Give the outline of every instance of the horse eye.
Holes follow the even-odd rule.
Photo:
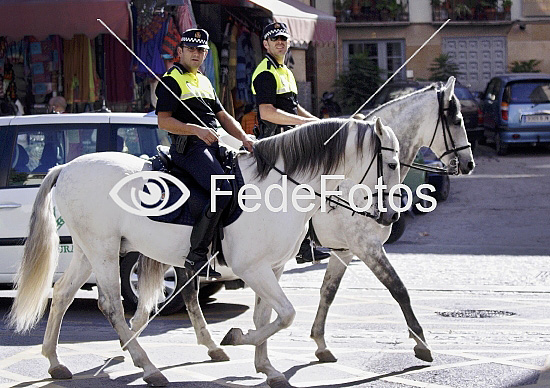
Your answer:
[[[397,167],[397,163],[389,163],[388,165],[391,170],[395,170]]]

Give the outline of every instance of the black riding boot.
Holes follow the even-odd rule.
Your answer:
[[[306,238],[301,244],[300,249],[296,258],[298,264],[302,264],[308,262],[312,262],[313,260],[318,261],[328,258],[330,255],[330,253],[324,252],[316,248],[313,249],[313,257],[312,254],[312,250],[310,244],[310,240]]]
[[[196,273],[207,261],[207,255],[219,220],[223,211],[223,209],[218,208],[216,212],[211,212],[210,205],[208,205],[201,218],[194,226],[191,235],[191,249],[185,261],[185,267]],[[221,277],[221,274],[213,269],[209,263],[199,272],[199,276],[208,276],[216,278]]]

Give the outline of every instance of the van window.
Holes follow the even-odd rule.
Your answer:
[[[509,90],[509,102],[512,104],[531,104],[550,103],[550,80],[532,80],[528,81],[524,81],[511,83],[507,87]]]
[[[116,151],[128,153],[138,157],[147,158],[156,155],[156,146],[160,144],[169,146],[170,144],[167,131],[159,130],[156,125],[124,124],[116,124],[117,144]]]
[[[64,128],[60,126],[42,125],[44,126],[22,127],[17,132],[17,143],[13,151],[8,181],[9,186],[16,186],[40,184],[50,168],[70,161],[81,155],[96,152],[97,128]]]

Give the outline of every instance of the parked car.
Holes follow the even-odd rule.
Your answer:
[[[390,244],[396,242],[401,237],[405,230],[407,221],[405,215],[411,212],[418,215],[426,213],[419,211],[416,207],[416,203],[425,208],[429,207],[428,201],[419,198],[416,194],[417,187],[425,183],[430,184],[436,188],[434,192],[424,192],[424,194],[431,196],[436,199],[438,203],[444,201],[448,198],[450,191],[450,179],[448,175],[434,173],[411,168],[404,179],[403,183],[408,186],[413,194],[412,205],[409,211],[403,213],[398,221],[393,224],[391,233],[386,243]],[[428,166],[442,168],[444,165],[428,147],[422,147],[418,152],[415,158],[414,162]],[[408,200],[405,191],[402,191],[402,207]]]
[[[40,184],[50,167],[68,162],[81,155],[100,151],[121,151],[145,158],[155,155],[157,144],[169,145],[169,140],[166,132],[158,129],[156,116],[152,114],[124,113],[83,113],[72,114],[0,117],[0,284],[6,285],[12,283],[21,258],[32,206]],[[122,293],[126,304],[133,307],[137,301],[136,285],[137,281],[136,262],[139,253],[133,252],[120,259]],[[67,267],[72,257],[73,246],[71,237],[63,219],[54,206],[54,211],[61,243],[59,261],[54,278],[58,279]],[[200,296],[204,298],[213,294],[225,284],[233,289],[243,284],[227,267],[217,268],[223,276],[216,284],[200,280],[207,287],[201,289]],[[172,268],[165,274],[166,298],[170,297],[176,286],[181,284],[180,269]],[[184,306],[181,294],[164,311],[173,311]],[[85,286],[95,285],[93,274]]]
[[[495,77],[489,82],[485,91],[480,97],[483,115],[484,136],[495,142],[496,151],[498,155],[505,155],[508,151],[510,146],[519,144],[528,145],[546,144],[550,143],[550,74],[514,73],[516,74],[506,74]]]
[[[461,111],[467,133],[468,139],[471,145],[473,151],[475,148],[479,139],[483,136],[483,114],[478,102],[470,90],[466,87],[460,84],[455,84],[455,96],[459,99],[461,107]]]
[[[426,183],[433,185],[436,191],[430,194],[432,196],[439,202],[446,201],[450,193],[450,180],[449,176],[445,174],[441,174],[434,172],[426,172]],[[423,164],[430,167],[443,168],[444,166],[437,156],[427,147],[422,147],[419,152],[422,154]]]

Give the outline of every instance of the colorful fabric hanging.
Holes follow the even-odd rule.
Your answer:
[[[217,48],[215,44],[210,41],[209,44],[209,52],[202,66],[202,73],[208,78],[215,89],[218,96],[220,92],[220,76],[219,72],[220,64]]]
[[[166,71],[166,69],[162,55],[162,47],[168,24],[168,20],[165,20],[157,33],[150,39],[146,42],[142,41],[138,33],[135,45],[135,52],[144,63],[157,75],[163,75]],[[133,62],[133,71],[139,73],[143,78],[151,77],[149,71],[140,63],[134,59]]]
[[[77,102],[93,102],[97,101],[97,95],[96,86],[98,77],[94,73],[94,66],[90,39],[84,35],[80,34],[74,36],[73,39],[64,41],[64,61],[63,65],[65,79],[64,80],[65,98],[69,104]]]
[[[59,61],[59,52],[61,49],[60,39],[50,38],[40,41],[33,38],[29,38],[29,47],[30,65],[32,84],[32,91],[34,95],[45,95],[57,90],[57,78],[54,73],[59,71],[60,64]]]
[[[176,54],[176,49],[181,40],[181,35],[173,18],[174,17],[169,17],[168,22],[166,33],[164,37],[162,48],[162,57],[165,59],[173,59]]]
[[[133,78],[131,70],[132,58],[131,54],[111,35],[104,35],[105,67],[105,84],[107,101],[111,103],[130,102],[133,100]]]
[[[252,75],[256,66],[254,59],[254,55],[250,32],[245,28],[243,28],[237,42],[237,54],[236,77],[236,87],[237,89],[236,98],[241,101],[247,104],[251,104],[254,102],[252,92],[250,86],[252,83]]]
[[[179,29],[182,33],[188,29],[193,28],[197,28],[197,23],[193,11],[191,0],[184,0],[184,5],[179,7],[177,12],[176,17]]]

